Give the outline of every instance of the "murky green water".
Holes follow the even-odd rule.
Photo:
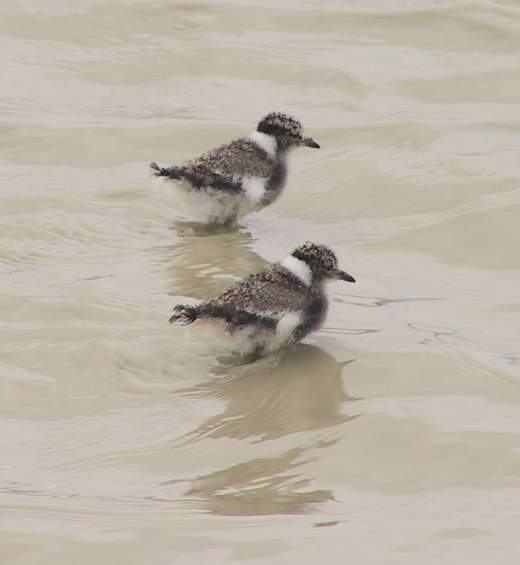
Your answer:
[[[0,40],[4,73],[0,92],[1,260],[0,331],[0,560],[10,565],[263,563],[458,564],[518,563],[520,556],[520,257],[518,231],[520,212],[520,9],[514,1],[379,1],[193,2],[121,0],[44,0],[0,5]],[[358,284],[333,284],[330,315],[323,329],[292,350],[252,365],[232,368],[216,358],[204,340],[166,323],[176,301],[206,298],[307,239],[331,245]],[[287,191],[275,205],[245,219],[239,230],[205,233],[176,219],[163,194],[150,188],[146,164],[151,160],[175,163],[251,129],[270,110],[289,110],[302,120],[323,149],[293,153]]]

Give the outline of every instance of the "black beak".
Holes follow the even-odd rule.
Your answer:
[[[351,275],[345,271],[337,270],[336,273],[336,278],[347,282],[352,282],[352,283],[356,282],[355,278]]]
[[[311,138],[304,138],[301,143],[303,145],[307,147],[314,148],[320,148],[320,145]]]

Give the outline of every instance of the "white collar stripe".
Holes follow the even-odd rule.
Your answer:
[[[273,157],[276,155],[277,143],[276,139],[271,135],[266,134],[258,131],[254,131],[249,137],[256,145],[262,149],[269,155]]]
[[[297,258],[292,255],[290,255],[282,261],[281,265],[285,268],[307,286],[310,286],[312,281],[312,272],[309,266],[303,261]]]

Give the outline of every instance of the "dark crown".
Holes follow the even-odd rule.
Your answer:
[[[271,112],[264,117],[259,123],[257,129],[260,132],[278,137],[285,137],[300,141],[303,137],[303,128],[300,122],[294,117],[284,113],[278,112]]]
[[[330,272],[334,272],[337,270],[338,262],[335,254],[328,246],[315,244],[311,242],[307,242],[300,246],[293,251],[292,255],[298,259],[304,261],[311,269],[315,273],[320,273],[325,274]]]

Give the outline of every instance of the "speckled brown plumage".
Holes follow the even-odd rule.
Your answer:
[[[287,270],[279,264],[272,264],[262,271],[251,275],[245,279],[236,283],[227,289],[219,296],[208,302],[209,305],[224,305],[237,309],[241,309],[253,312],[266,312],[275,315],[287,311],[296,311],[304,308],[307,302],[313,299],[317,289],[306,286]]]
[[[162,167],[153,162],[150,166],[154,175],[172,181],[180,181],[183,191],[190,191],[214,202],[216,209],[207,214],[207,221],[228,222],[244,214],[271,204],[280,194],[286,180],[286,153],[292,147],[302,145],[310,147],[320,147],[312,138],[303,138],[303,129],[299,121],[287,114],[272,112],[261,120],[254,135],[237,139],[207,152],[179,166]]]
[[[267,152],[248,138],[240,138],[218,147],[186,163],[186,167],[210,171],[215,171],[231,180],[235,178],[247,175],[268,178],[271,174],[276,164],[277,159],[267,154]]]
[[[222,322],[230,334],[248,328],[257,328],[249,334],[250,348],[258,353],[301,339],[319,327],[323,321],[328,307],[324,286],[325,280],[336,279],[354,282],[354,277],[338,269],[336,256],[328,247],[308,242],[293,251],[293,253],[281,263],[272,264],[259,273],[253,274],[231,286],[219,295],[197,306],[179,305],[174,308],[174,315],[169,319],[171,323],[189,324],[197,320],[213,320]],[[282,325],[287,332],[282,338],[279,334]],[[273,344],[268,345],[270,334]],[[288,326],[288,319],[293,325]]]

